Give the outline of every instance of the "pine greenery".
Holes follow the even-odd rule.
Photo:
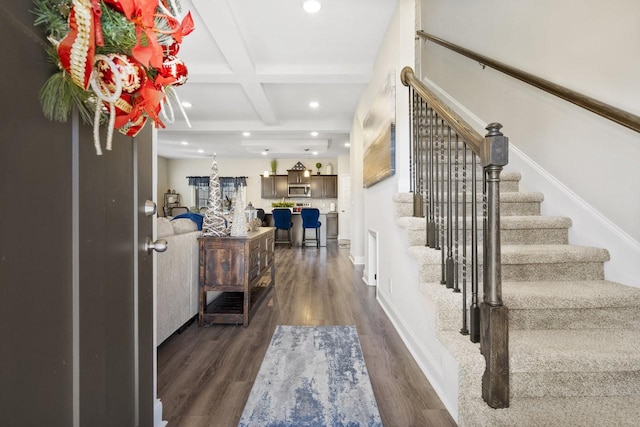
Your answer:
[[[90,100],[90,93],[84,90],[72,82],[66,73],[61,71],[51,76],[45,83],[40,91],[40,97],[45,117],[51,120],[61,122],[67,122],[69,116],[74,106],[77,106],[81,117],[85,123],[92,123],[95,110],[95,105]]]
[[[95,95],[90,91],[85,91],[72,82],[71,78],[61,67],[57,49],[57,45],[69,32],[68,20],[73,6],[71,0],[33,0],[34,7],[31,11],[35,16],[33,25],[43,27],[46,34],[52,44],[46,51],[49,59],[58,71],[47,80],[40,92],[40,99],[44,114],[48,119],[61,122],[67,121],[74,106],[77,107],[84,122],[92,125],[94,118],[95,106]],[[135,24],[127,19],[124,15],[100,1],[102,14],[100,20],[104,42],[104,46],[96,46],[96,54],[105,54],[119,53],[130,55],[138,42]],[[170,33],[173,29],[171,23],[165,18],[156,15],[154,20],[157,38],[160,44],[166,46],[172,45],[175,41]],[[152,67],[144,68],[152,81],[159,72]],[[147,35],[143,32],[141,36],[140,44],[144,46],[148,45]],[[181,9],[180,1],[171,2],[170,10],[174,4],[177,9]],[[101,113],[101,123],[106,123],[107,115]],[[175,98],[172,90],[166,91]]]

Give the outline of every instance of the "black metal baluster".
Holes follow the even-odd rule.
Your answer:
[[[411,120],[409,143],[410,143],[409,152],[409,165],[410,187],[410,192],[414,193],[415,189],[415,182],[413,162],[414,162],[415,156],[413,152],[415,149],[415,141],[414,141],[416,133],[415,100],[415,92],[412,87],[409,90],[409,112]]]
[[[454,176],[455,188],[454,190],[455,202],[454,216],[455,220],[455,240],[454,244],[455,248],[454,253],[454,284],[453,289],[456,293],[460,292],[459,283],[459,272],[458,268],[459,262],[459,223],[460,219],[459,212],[459,182],[458,184],[459,176],[458,174],[459,170],[459,138],[456,133],[455,140],[455,172]]]
[[[439,238],[441,253],[441,284],[446,285],[446,279],[445,274],[446,274],[445,251],[446,247],[445,232],[445,217],[446,213],[445,192],[445,184],[444,180],[445,176],[445,159],[444,154],[445,146],[445,125],[444,120],[440,120],[441,132],[440,157],[441,168],[440,169],[440,189],[441,193],[440,198],[441,203],[440,210],[441,213],[440,218],[440,233]]]
[[[436,247],[435,238],[435,229],[434,225],[435,209],[435,200],[434,183],[435,179],[434,174],[434,162],[433,155],[435,142],[434,139],[434,130],[432,125],[434,113],[433,109],[428,109],[429,138],[429,142],[427,154],[428,169],[429,212],[429,218],[427,230],[427,235],[428,245],[431,249]]]
[[[471,220],[472,224],[472,239],[471,246],[472,254],[471,269],[472,267],[471,288],[472,295],[470,314],[470,338],[472,342],[477,343],[480,339],[480,332],[479,317],[480,313],[478,303],[478,236],[477,213],[477,161],[475,151],[472,155],[472,195],[471,200],[472,216]]]
[[[419,216],[420,212],[421,191],[422,179],[420,162],[421,163],[420,155],[421,133],[421,101],[419,101],[415,108],[415,130],[416,128],[415,137],[416,135],[414,147],[415,171],[416,180],[414,197],[413,202],[414,203],[413,210],[413,216]]]
[[[462,205],[462,280],[462,299],[463,321],[461,332],[464,336],[469,334],[467,315],[467,236],[467,204],[466,200],[467,196],[467,164],[466,160],[467,156],[467,147],[463,140],[463,155],[462,178],[462,195],[461,199]]]
[[[423,152],[424,154],[424,177],[425,175],[424,190],[425,197],[424,204],[426,209],[425,216],[425,246],[429,246],[429,226],[431,211],[431,199],[432,197],[430,189],[429,160],[429,155],[428,155],[431,143],[431,132],[429,122],[430,109],[428,103],[424,102],[424,146]]]
[[[453,215],[452,204],[453,200],[452,187],[452,155],[451,132],[451,127],[448,125],[448,134],[447,138],[448,148],[447,179],[447,242],[446,244],[447,248],[446,271],[445,278],[446,276],[446,287],[452,289],[454,288],[454,267],[452,242],[453,240],[452,213]]]
[[[423,120],[424,136],[424,142],[421,157],[424,163],[424,172],[423,194],[425,195],[424,204],[427,211],[425,213],[425,246],[429,246],[429,224],[431,215],[431,178],[429,175],[429,152],[431,144],[431,130],[429,127],[429,117],[431,110],[428,103],[422,100],[421,108]]]
[[[439,248],[438,235],[438,223],[439,207],[438,172],[439,164],[437,155],[439,148],[439,137],[437,123],[439,119],[437,114],[434,109],[433,117],[433,121],[431,124],[434,134],[432,154],[433,158],[433,168],[432,172],[433,176],[434,200],[433,236],[433,240],[434,244],[433,248],[437,250]]]

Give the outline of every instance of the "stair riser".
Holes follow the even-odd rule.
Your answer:
[[[547,264],[524,264],[502,265],[502,279],[505,281],[557,281],[580,280],[604,280],[604,262],[588,262],[586,263],[569,263]]]
[[[640,395],[640,371],[607,371],[603,372],[512,372],[510,376],[510,398],[529,397],[569,397],[602,396],[625,396]]]
[[[519,192],[519,181],[500,181],[500,193],[511,192]],[[481,180],[478,180],[476,186],[476,191],[481,194],[482,190],[483,184]],[[462,195],[462,179],[458,179],[458,187],[457,192]],[[472,186],[471,180],[467,180],[467,190],[468,194],[471,190]],[[455,185],[457,180],[453,179],[452,182],[452,190],[455,195],[456,190]],[[448,180],[445,178],[444,182],[445,190],[447,190],[448,186]]]
[[[585,263],[551,263],[547,264],[543,263],[537,264],[502,264],[502,281],[559,281],[582,280],[604,280],[604,262],[587,262]],[[421,266],[419,279],[423,282],[439,282],[442,274],[440,264],[428,264],[424,263]],[[478,276],[481,280],[483,272],[480,264]],[[470,265],[467,272],[470,276]]]
[[[540,215],[540,202],[501,202],[500,206],[501,216],[523,216]],[[413,203],[400,203],[396,202],[396,214],[398,217],[409,216],[413,215]],[[466,207],[468,216],[472,215],[471,214],[472,203],[467,203]],[[482,212],[482,206],[480,203],[477,207],[478,212]],[[462,213],[462,207],[460,204],[459,208],[459,212]],[[425,212],[427,212],[426,205],[425,206]]]
[[[565,308],[553,309],[516,309],[509,307],[509,328],[515,330],[568,329],[623,329],[640,328],[640,307],[586,308],[569,309]],[[508,302],[504,303],[509,306]]]
[[[501,232],[501,241],[502,245],[511,245],[515,244],[519,245],[528,244],[568,244],[568,229],[536,229],[514,230],[502,230]],[[407,232],[410,246],[424,245],[426,241],[425,229],[419,230],[410,230]],[[469,227],[467,230],[467,242],[471,242],[471,231]]]
[[[529,310],[509,308],[509,304],[506,300],[505,303],[509,309],[509,330],[516,330],[572,329],[576,330],[589,329],[613,329],[640,328],[640,309],[635,307],[593,308],[565,309],[533,309]],[[462,324],[462,298],[458,296],[455,303],[449,302],[438,307],[437,326],[439,330],[459,331]],[[471,298],[468,296],[467,308],[470,304]],[[467,310],[467,320],[470,314]],[[479,299],[483,299],[480,294]]]

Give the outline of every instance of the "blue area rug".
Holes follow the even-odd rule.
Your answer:
[[[306,327],[302,326],[280,326],[276,329],[244,409],[239,426],[282,427],[288,426],[305,427],[376,427],[382,425],[357,334],[355,326]]]

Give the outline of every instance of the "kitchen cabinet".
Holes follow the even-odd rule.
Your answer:
[[[338,212],[328,212],[326,215],[326,239],[338,239]]]
[[[261,197],[264,199],[279,199],[288,196],[288,192],[287,175],[272,175],[268,177],[261,176]]]
[[[311,178],[311,198],[338,198],[337,183],[337,175],[312,175]]]
[[[309,184],[310,182],[310,176],[306,176],[304,175],[305,171],[303,170],[288,170],[288,183],[291,184]],[[308,171],[309,175],[311,174],[311,171]]]
[[[198,318],[200,327],[207,323],[240,324],[247,327],[252,316],[275,282],[274,237],[275,227],[262,227],[254,232],[249,232],[246,237],[199,237],[199,307]],[[209,306],[206,302],[207,291],[223,291]]]

